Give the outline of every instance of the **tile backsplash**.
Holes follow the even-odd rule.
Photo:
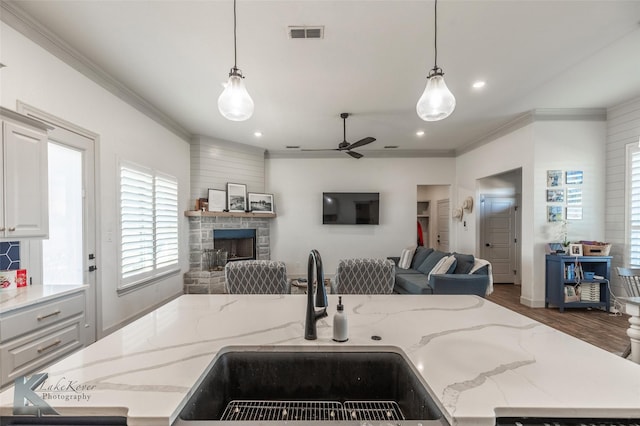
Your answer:
[[[14,242],[0,242],[0,270],[13,270],[20,269],[20,243],[16,241]]]

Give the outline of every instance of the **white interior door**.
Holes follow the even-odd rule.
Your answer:
[[[501,198],[485,197],[481,203],[482,229],[482,257],[491,263],[494,283],[519,283],[519,273],[517,263],[517,214],[515,198]]]
[[[45,285],[87,285],[86,295],[85,324],[83,332],[83,344],[89,344],[95,341],[97,328],[96,319],[96,265],[95,148],[96,136],[64,121],[22,104],[23,112],[54,127],[49,133],[48,153],[49,195],[49,238],[41,242],[31,253],[42,261],[36,262],[40,267],[40,280]]]
[[[450,242],[449,231],[450,206],[449,199],[442,199],[437,201],[437,216],[438,220],[437,227],[437,237],[436,241],[437,245],[437,249],[444,252],[449,252],[449,246]]]

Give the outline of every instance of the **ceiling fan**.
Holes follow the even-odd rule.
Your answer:
[[[343,141],[339,143],[338,148],[332,149],[302,149],[302,151],[343,151],[352,157],[358,159],[363,157],[363,155],[357,152],[351,150],[355,148],[361,147],[370,143],[374,142],[376,139],[372,137],[366,137],[358,141],[351,144],[346,141],[346,120],[350,114],[348,113],[341,113],[340,116],[343,120]]]

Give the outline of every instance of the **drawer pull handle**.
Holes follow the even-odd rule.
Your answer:
[[[13,232],[17,229],[14,227],[9,227],[8,230],[9,232]]]
[[[57,346],[62,342],[60,339],[59,339],[44,347],[40,348],[37,349],[38,353],[41,353]]]
[[[47,318],[60,314],[62,312],[59,310],[57,310],[49,314],[45,315],[38,316],[37,319],[39,321],[41,321]]]

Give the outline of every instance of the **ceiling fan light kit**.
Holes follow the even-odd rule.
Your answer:
[[[254,103],[247,90],[244,84],[242,72],[237,67],[237,52],[236,29],[236,0],[234,0],[233,6],[234,16],[234,64],[229,73],[229,79],[222,93],[218,99],[218,108],[221,114],[226,118],[232,121],[243,121],[248,119],[252,116],[254,109]]]
[[[426,121],[438,121],[448,117],[454,111],[456,104],[455,97],[448,88],[444,80],[444,74],[441,68],[437,67],[437,0],[435,0],[434,13],[434,33],[435,31],[434,44],[435,56],[434,67],[429,73],[427,77],[427,83],[424,91],[417,103],[416,108],[417,113],[420,118]]]

